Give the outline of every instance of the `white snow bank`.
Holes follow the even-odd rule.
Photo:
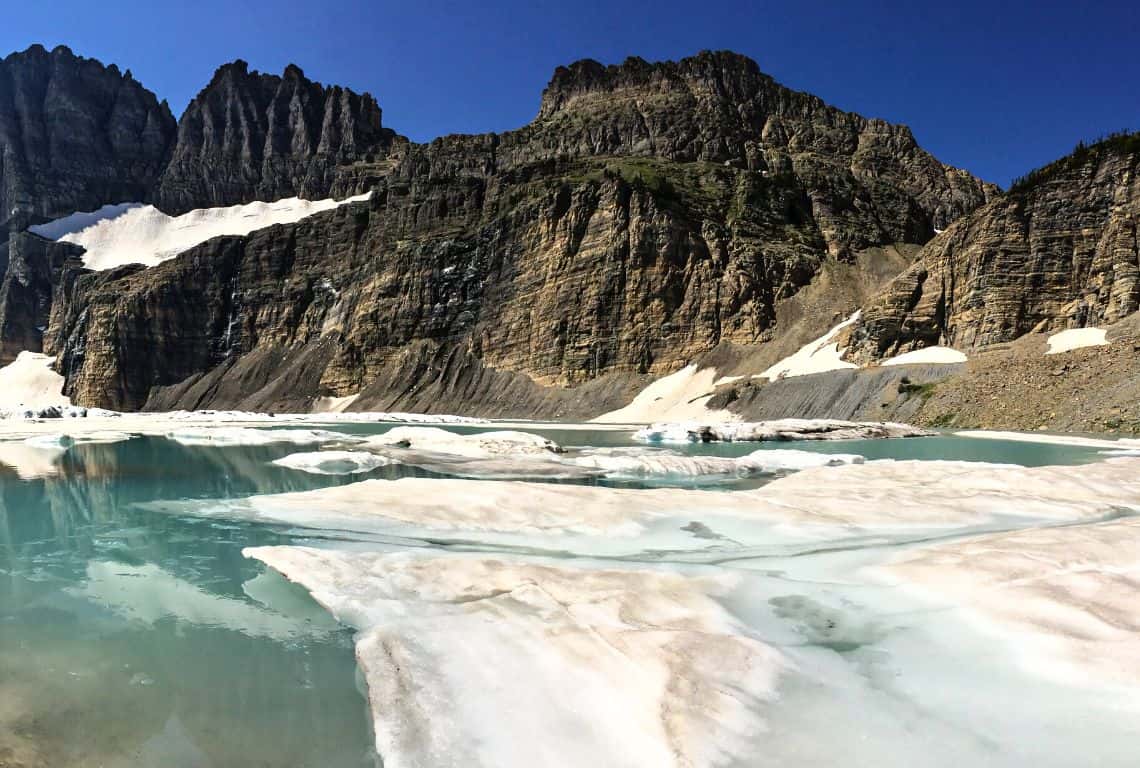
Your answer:
[[[358,628],[356,655],[368,684],[377,750],[388,766],[575,767],[600,764],[613,768],[659,768],[719,765],[745,760],[763,729],[759,704],[775,698],[774,688],[785,663],[779,652],[755,639],[716,601],[734,585],[731,575],[699,578],[646,569],[606,570],[484,557],[335,552],[291,547],[249,548],[244,552],[304,586],[338,618]]]
[[[832,341],[835,336],[858,321],[861,312],[857,311],[850,317],[830,330],[823,336],[809,343],[792,355],[782,360],[754,378],[767,378],[770,382],[780,378],[801,376],[837,370],[859,368],[855,364],[841,360],[845,350],[840,350],[837,342]]]
[[[101,605],[130,620],[151,625],[167,617],[191,624],[225,628],[251,636],[284,640],[327,631],[327,627],[271,612],[239,599],[212,594],[150,563],[139,566],[107,561],[92,561],[87,564],[86,579],[80,586],[67,589],[71,594]]]
[[[534,434],[517,431],[494,431],[474,433],[465,435],[434,427],[396,427],[383,434],[367,438],[365,445],[377,447],[391,447],[477,458],[508,455],[518,456],[529,455],[545,456],[562,450],[555,442]]]
[[[18,354],[17,359],[0,369],[0,406],[11,415],[19,415],[25,412],[34,412],[40,409],[63,408],[70,406],[70,399],[63,395],[64,377],[57,373],[51,368],[55,358],[33,352],[23,351]]]
[[[342,204],[367,200],[371,192],[341,201],[329,200],[311,201],[293,197],[270,203],[258,202],[221,208],[198,209],[176,217],[169,216],[151,205],[127,204],[105,207],[94,213],[79,213],[42,225],[30,227],[29,231],[51,239],[72,243],[85,248],[84,265],[90,269],[104,270],[128,264],[156,265],[212,238],[225,235],[243,235],[276,224],[292,223],[317,213],[335,208]]]
[[[656,380],[640,392],[629,405],[595,418],[592,422],[634,424],[665,420],[702,419],[716,421],[730,421],[740,418],[728,411],[712,411],[706,407],[718,382],[716,368],[699,369],[697,365],[692,364],[674,373]]]
[[[663,423],[653,424],[634,433],[634,439],[652,443],[677,443],[700,442],[835,440],[872,439],[930,436],[932,432],[905,424],[886,422],[854,422],[824,419],[781,419],[772,421],[713,424],[701,422]]]
[[[1082,348],[1107,345],[1106,330],[1093,327],[1088,328],[1069,329],[1050,336],[1047,340],[1048,348],[1045,354],[1050,355],[1062,353]]]
[[[342,397],[326,397],[318,398],[312,403],[312,413],[333,413],[337,414],[342,413],[356,400],[360,397],[360,393],[355,394]]]
[[[837,466],[850,463],[863,463],[863,456],[848,454],[830,454],[793,450],[759,450],[742,457],[726,457],[686,455],[666,450],[649,450],[637,448],[603,448],[589,450],[580,455],[564,460],[577,466],[602,470],[607,477],[623,477],[745,475],[790,471],[822,466]]]
[[[231,445],[254,446],[285,443],[301,445],[323,443],[337,441],[357,441],[361,439],[347,434],[322,430],[298,429],[264,429],[237,427],[198,427],[166,431],[165,438],[186,446],[209,445]]]
[[[932,346],[904,353],[883,361],[880,365],[887,366],[892,366],[914,364],[954,364],[967,362],[968,358],[964,353],[948,347],[938,346]]]
[[[1112,522],[1001,533],[920,549],[901,555],[885,570],[890,576],[944,602],[948,601],[966,608],[975,619],[1013,636],[1018,652],[1017,659],[1036,673],[1081,685],[1091,677],[1113,685],[1140,685],[1140,613],[1136,609],[1140,586],[1140,519],[1126,519]]]
[[[271,462],[275,465],[315,474],[330,475],[342,475],[363,473],[394,463],[393,459],[373,453],[357,451],[319,451],[292,454]]]

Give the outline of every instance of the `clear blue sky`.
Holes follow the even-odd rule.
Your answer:
[[[839,107],[911,125],[920,143],[940,158],[1000,184],[1069,151],[1078,140],[1121,129],[1140,130],[1140,2],[1029,2],[1022,0],[939,2],[825,2],[719,0],[595,1],[506,0],[495,2],[311,0],[166,2],[45,0],[6,4],[0,51],[22,50],[32,43],[68,45],[78,53],[131,69],[142,83],[170,102],[176,116],[222,62],[243,57],[255,68],[278,73],[292,61],[314,79],[372,92],[379,99],[387,125],[418,141],[449,133],[513,129],[530,120],[537,111],[540,93],[555,67],[587,56],[612,64],[634,54],[652,60],[680,58],[703,49],[732,49],[756,58],[761,68],[788,86],[812,92]]]

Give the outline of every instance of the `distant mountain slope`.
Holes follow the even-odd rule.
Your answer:
[[[668,373],[723,343],[764,345],[786,332],[779,309],[828,271],[854,270],[853,284],[873,289],[941,226],[991,199],[997,189],[940,163],[916,145],[908,129],[838,110],[775,83],[746,58],[722,51],[657,65],[633,58],[614,68],[587,61],[556,71],[534,122],[511,133],[445,137],[421,146],[393,139],[387,160],[338,152],[266,170],[264,152],[235,153],[236,141],[213,160],[183,116],[180,143],[192,169],[183,173],[177,157],[160,184],[164,200],[168,189],[193,190],[186,200],[223,202],[239,194],[276,194],[309,183],[309,169],[344,193],[375,185],[372,200],[243,237],[213,240],[153,269],[87,273],[72,265],[61,278],[46,339],[76,402],[122,408],[221,407],[304,409],[318,396],[361,394],[352,407],[461,411],[502,415],[595,413],[619,407],[643,378]],[[221,71],[202,97],[202,113],[257,116],[262,104],[298,104],[280,96],[290,75],[265,87],[239,67]],[[849,289],[819,290],[808,322],[826,330],[835,311],[852,309]],[[190,184],[201,170],[219,167],[218,186]],[[866,251],[892,252],[864,274]],[[330,168],[321,157],[350,162]]]
[[[864,307],[862,319],[851,335],[857,358],[874,359],[929,345],[943,344],[967,350],[1011,341],[1034,330],[1051,331],[1114,323],[1140,309],[1140,252],[1137,233],[1140,214],[1140,134],[1115,136],[1087,147],[1082,145],[1075,153],[1027,176],[1003,196],[965,216],[924,248],[915,264]]]

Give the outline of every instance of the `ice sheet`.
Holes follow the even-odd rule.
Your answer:
[[[911,586],[939,602],[963,606],[978,620],[999,631],[1012,635],[1021,652],[1016,659],[1036,673],[1081,686],[1091,677],[1110,685],[1140,686],[1140,611],[1136,610],[1140,587],[1140,519],[1131,518],[1109,522],[993,534],[911,551],[900,556],[884,571],[891,580]]]
[[[349,553],[287,547],[245,549],[245,553],[303,585],[338,618],[360,629],[356,655],[368,682],[378,752],[390,768],[494,768],[605,765],[613,768],[726,765],[743,758],[764,729],[755,706],[771,697],[784,662],[778,652],[750,636],[714,598],[731,588],[733,576],[693,578],[676,573],[633,568],[598,569],[474,556],[423,556],[404,553]]]

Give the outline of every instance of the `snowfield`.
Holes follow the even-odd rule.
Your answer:
[[[968,358],[964,353],[948,347],[934,346],[920,349],[901,354],[884,361],[880,365],[887,366],[892,366],[914,364],[955,364],[968,362]]]
[[[1045,354],[1050,355],[1058,354],[1083,348],[1108,345],[1107,336],[1107,331],[1102,328],[1089,328],[1071,329],[1052,335],[1047,339],[1048,349]]]
[[[76,213],[48,223],[29,227],[29,231],[46,238],[78,245],[86,250],[83,260],[86,267],[96,270],[105,270],[129,264],[156,265],[212,238],[225,235],[241,236],[272,225],[293,223],[307,217],[349,203],[367,201],[371,192],[340,201],[332,200],[313,201],[291,198],[270,202],[255,202],[243,205],[195,210],[179,216],[170,216],[150,205],[131,203],[105,206],[98,211]]]
[[[725,377],[718,380],[716,368],[699,369],[697,365],[689,365],[679,371],[656,380],[640,392],[629,405],[595,418],[592,422],[601,423],[634,424],[662,420],[680,420],[700,418],[724,421],[731,421],[740,418],[728,411],[714,411],[706,408],[716,386],[725,383],[729,383],[739,377]]]
[[[853,315],[831,329],[823,336],[807,344],[798,351],[767,369],[755,378],[767,378],[770,382],[781,378],[802,376],[829,371],[858,368],[858,366],[842,359],[845,350],[839,350],[838,342],[832,341],[840,332],[856,323],[862,314],[856,311]]]

